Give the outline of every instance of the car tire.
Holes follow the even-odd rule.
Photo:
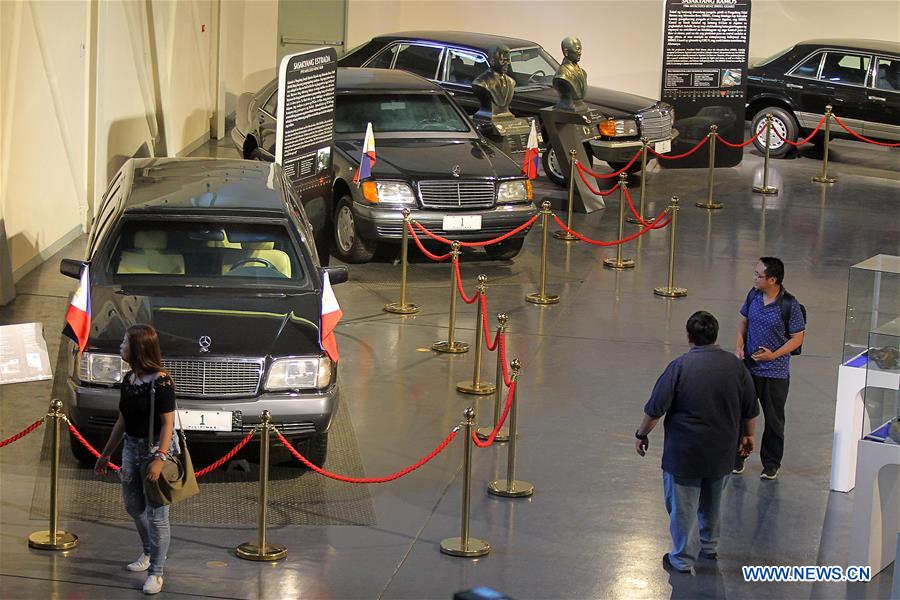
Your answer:
[[[509,260],[515,258],[521,252],[524,242],[525,237],[518,237],[505,240],[496,244],[485,246],[485,250],[489,258],[495,260]]]
[[[771,113],[773,118],[771,138],[769,148],[769,154],[771,158],[782,158],[788,155],[793,149],[791,145],[781,140],[775,135],[776,131],[787,140],[795,141],[799,133],[799,127],[793,116],[787,110],[777,107],[766,107],[759,110],[753,117],[751,128],[751,133],[755,135],[761,128],[764,132],[754,141],[754,145],[763,155],[766,150],[765,118],[767,113]]]
[[[349,194],[345,194],[337,201],[333,223],[333,240],[334,254],[347,263],[364,263],[370,261],[374,255],[378,244],[372,240],[367,240],[361,237],[355,223],[355,218],[352,207],[352,199]]]
[[[308,460],[317,467],[322,468],[327,457],[328,439],[328,433],[318,434],[300,441],[295,444],[295,448]],[[301,465],[298,461],[293,461],[299,466]]]
[[[557,159],[556,160],[555,152],[552,148],[548,148],[542,155],[542,163],[544,172],[548,179],[555,184],[561,187],[568,187],[568,179]]]

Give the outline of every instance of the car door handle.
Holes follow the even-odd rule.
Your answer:
[[[868,96],[869,100],[881,102],[886,102],[886,98],[882,97],[872,96]]]
[[[787,88],[792,89],[803,89],[803,87],[804,86],[795,84],[789,83],[787,83],[786,86]]]

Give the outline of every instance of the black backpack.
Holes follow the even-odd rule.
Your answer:
[[[784,325],[786,338],[790,338],[789,329],[788,331],[792,304],[796,302],[799,307],[805,323],[807,319],[807,312],[805,306],[801,303],[782,286],[781,300],[778,300],[781,311],[782,319]],[[749,310],[750,303],[757,293],[762,293],[754,287],[748,293],[745,303]],[[798,355],[802,354],[802,344],[792,351],[790,355]]]

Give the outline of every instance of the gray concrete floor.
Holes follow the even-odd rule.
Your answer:
[[[537,491],[531,500],[502,500],[485,494],[486,483],[504,470],[506,446],[475,451],[471,534],[491,542],[493,552],[479,560],[452,558],[438,552],[442,538],[458,535],[461,485],[459,440],[427,467],[399,481],[370,488],[378,523],[373,527],[331,526],[274,528],[269,539],[288,545],[289,558],[276,564],[248,563],[233,557],[233,546],[255,538],[254,522],[226,527],[174,527],[163,597],[294,598],[449,598],[457,590],[485,584],[516,598],[885,598],[891,593],[889,569],[867,584],[750,584],[741,579],[741,564],[846,565],[852,495],[828,491],[837,367],[840,361],[849,266],[876,253],[898,254],[898,152],[841,141],[831,147],[831,168],[840,180],[828,188],[809,181],[822,167],[814,148],[794,159],[773,162],[770,181],[781,193],[766,199],[750,191],[761,179],[762,157],[748,150],[741,166],[716,172],[716,199],[727,207],[712,213],[692,207],[705,197],[706,171],[651,168],[648,178],[649,213],[659,211],[673,193],[681,197],[676,284],[689,287],[689,297],[672,301],[653,296],[652,288],[666,283],[668,232],[655,232],[624,248],[638,263],[633,271],[613,272],[601,265],[614,250],[551,242],[547,290],[562,297],[559,305],[541,308],[522,301],[525,294],[536,290],[541,237],[533,231],[516,261],[492,263],[473,251],[462,258],[462,274],[470,291],[479,272],[489,275],[489,311],[510,313],[509,356],[521,358],[518,476],[535,484]],[[806,304],[810,316],[803,356],[794,359],[784,466],[777,482],[760,482],[758,457],[726,486],[720,561],[699,563],[695,577],[669,576],[660,563],[669,541],[659,465],[662,431],[652,435],[649,455],[641,460],[633,451],[633,433],[654,380],[670,359],[687,350],[683,324],[693,311],[706,308],[721,319],[721,343],[730,349],[739,306],[749,288],[758,255],[782,256],[787,268],[786,286]],[[399,269],[390,256],[351,269],[351,282],[335,288],[345,316],[338,330],[343,397],[349,405],[366,473],[389,473],[423,456],[459,421],[464,407],[476,406],[480,424],[490,420],[491,403],[455,393],[454,383],[471,376],[472,355],[442,356],[427,349],[447,332],[448,267],[416,259],[411,267],[409,298],[423,308],[415,317],[397,317],[380,311],[383,304],[397,300]],[[124,523],[64,522],[81,539],[78,549],[59,554],[29,550],[25,536],[47,524],[28,518],[42,441],[38,433],[0,451],[0,596],[20,598],[139,597],[143,576],[121,569],[140,551],[133,528]],[[0,310],[0,323],[41,321],[53,360],[72,281],[58,274],[58,258],[81,256],[83,241],[78,241],[19,282],[17,300]],[[0,439],[12,434],[45,412],[51,390],[50,381],[0,387]],[[610,210],[574,217],[574,228],[594,238],[615,239],[615,200]],[[475,310],[460,305],[459,338],[472,341]],[[201,149],[198,154],[234,156],[228,138]],[[565,192],[541,183],[537,192],[561,209]],[[485,358],[484,379],[492,379],[493,355]]]

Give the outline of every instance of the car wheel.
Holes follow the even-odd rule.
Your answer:
[[[334,220],[334,244],[335,254],[343,261],[349,263],[362,263],[370,261],[374,255],[377,246],[376,242],[361,237],[355,224],[355,218],[352,208],[352,198],[348,195],[343,195],[337,203]]]
[[[328,438],[327,432],[301,440],[295,444],[295,448],[299,452],[308,460],[317,467],[321,468],[324,464],[327,456]],[[294,464],[299,466],[302,464],[294,460]]]
[[[497,244],[485,246],[485,250],[489,258],[496,260],[509,260],[515,258],[520,252],[524,243],[524,237],[519,237],[505,240]]]
[[[791,151],[792,147],[777,136],[776,132],[789,141],[795,141],[800,131],[796,121],[788,111],[777,107],[766,107],[757,112],[753,119],[751,129],[754,135],[758,132],[763,131],[754,142],[754,146],[763,154],[766,150],[766,134],[765,130],[767,113],[772,113],[772,130],[769,145],[770,158],[781,158],[785,156]]]
[[[542,154],[542,163],[544,172],[548,178],[555,184],[562,187],[567,187],[568,182],[567,177],[562,167],[557,159],[554,149],[549,148]]]

